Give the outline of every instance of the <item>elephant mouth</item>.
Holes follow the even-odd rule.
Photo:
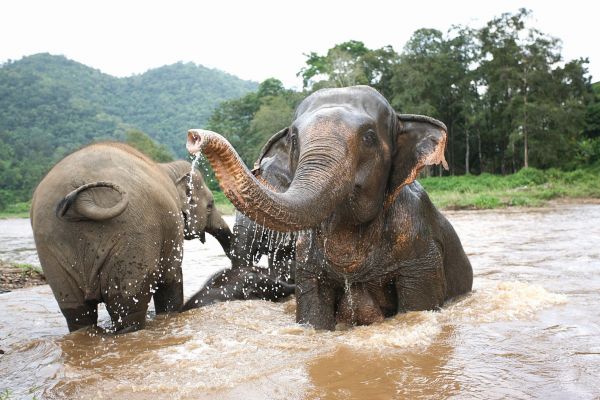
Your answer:
[[[203,230],[197,231],[193,229],[189,230],[189,217],[187,213],[183,212],[182,214],[184,219],[184,230],[183,228],[184,235],[184,239],[187,240],[191,240],[199,238],[202,243],[205,243],[205,231]]]
[[[201,243],[205,243],[206,239],[205,238],[205,232],[203,231],[198,232],[196,231],[191,231],[191,232],[186,229],[184,229],[184,239],[187,240],[200,239]]]

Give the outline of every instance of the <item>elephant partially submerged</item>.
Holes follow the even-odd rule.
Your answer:
[[[275,301],[282,299],[294,293],[295,261],[295,251],[296,233],[282,233],[273,231],[257,223],[238,211],[233,228],[233,239],[231,247],[231,267],[222,270],[213,275],[184,305],[184,310],[206,306],[220,301],[257,299]],[[252,171],[255,176],[276,190],[281,191],[287,189],[292,179],[288,169],[289,155],[281,139],[288,132],[284,130],[277,133],[264,145]],[[268,268],[256,265],[264,254],[268,259]]]
[[[31,210],[31,221],[40,262],[70,331],[97,324],[97,306],[101,301],[105,303],[116,332],[126,332],[139,329],[144,326],[149,300],[153,297],[157,313],[179,311],[183,302],[183,287],[181,266],[184,240],[199,238],[203,241],[205,231],[216,237],[225,251],[229,254],[231,235],[229,228],[214,205],[213,197],[199,173],[191,173],[191,164],[185,161],[157,164],[141,153],[129,146],[117,143],[101,143],[88,146],[66,157],[51,169],[35,190]]]
[[[334,329],[336,323],[369,324],[399,312],[434,309],[441,306],[447,299],[471,291],[473,275],[472,267],[452,226],[436,209],[421,186],[415,180],[420,170],[428,165],[441,164],[447,168],[444,156],[447,133],[443,123],[425,116],[398,115],[378,91],[366,86],[320,90],[307,97],[298,107],[293,121],[280,140],[289,160],[287,170],[292,178],[287,190],[279,192],[254,177],[245,167],[229,143],[219,135],[209,131],[191,130],[188,134],[188,149],[192,154],[202,151],[210,162],[226,195],[240,211],[269,228],[281,232],[303,231],[297,242],[296,271],[297,321],[322,329]]]

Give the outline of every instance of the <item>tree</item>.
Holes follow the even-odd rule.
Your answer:
[[[337,45],[327,51],[326,55],[322,56],[312,52],[307,55],[306,66],[299,71],[298,76],[302,76],[304,89],[315,90],[326,87],[341,87],[364,84],[373,86],[385,95],[387,95],[388,84],[391,78],[392,67],[397,60],[398,56],[390,45],[376,50],[369,49],[360,41],[351,40]]]
[[[148,156],[156,162],[169,162],[174,160],[172,155],[165,145],[159,145],[143,132],[138,130],[131,130],[125,133],[125,142]]]
[[[593,97],[586,108],[585,120],[585,124],[584,135],[588,138],[600,138],[600,82],[597,82],[592,85],[593,91]]]
[[[256,160],[263,145],[272,135],[289,124],[296,106],[303,97],[303,93],[298,93],[284,88],[280,80],[269,78],[260,84],[257,91],[248,94],[238,99],[223,102],[213,113],[206,128],[219,133],[226,137],[238,153],[247,166],[251,168]],[[214,190],[219,189],[213,178],[213,173],[208,164],[204,163],[203,168],[209,171],[208,184]]]
[[[250,166],[256,160],[263,146],[273,134],[288,126],[292,120],[294,110],[283,96],[270,96],[262,100],[262,104],[259,109],[255,114],[250,124],[250,129],[247,141],[245,147],[241,150],[244,155],[243,158]]]
[[[448,148],[450,169],[451,173],[460,170],[461,160],[465,162],[464,172],[469,172],[469,154],[459,159],[456,153],[469,153],[470,145],[469,130],[473,129],[474,122],[470,117],[475,113],[477,94],[473,66],[476,54],[473,31],[467,28],[454,27],[446,34],[434,29],[421,29],[416,31],[407,43],[398,63],[395,67],[391,83],[393,95],[391,99],[392,105],[398,110],[405,113],[413,113],[429,115],[445,122],[448,128],[449,141]]]
[[[524,166],[543,168],[551,166],[565,166],[575,155],[577,141],[581,131],[585,106],[589,100],[590,87],[585,66],[586,60],[576,60],[560,65],[562,59],[558,40],[526,26],[530,11],[521,8],[517,14],[505,14],[491,21],[479,31],[478,37],[481,43],[481,48],[478,86],[484,88],[482,98],[484,113],[488,160],[492,160],[490,172],[514,172]]]

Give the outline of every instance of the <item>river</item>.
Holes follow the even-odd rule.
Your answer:
[[[445,213],[457,231],[475,269],[474,293],[445,306],[440,312],[412,312],[391,318],[380,324],[324,333],[294,324],[295,300],[278,303],[251,301],[222,303],[169,317],[152,316],[145,330],[119,336],[87,332],[69,333],[48,285],[0,294],[0,348],[6,353],[0,356],[0,396],[10,393],[11,398],[155,399],[389,399],[394,398],[569,399],[600,399],[600,204],[558,204],[542,208],[483,211],[451,211]],[[184,296],[189,297],[209,275],[228,264],[216,241],[207,237],[207,243],[186,242],[184,256]],[[12,261],[38,263],[28,220],[0,220],[0,258]],[[99,325],[109,326],[109,315],[101,309]]]

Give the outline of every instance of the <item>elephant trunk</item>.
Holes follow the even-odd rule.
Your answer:
[[[227,223],[223,220],[222,216],[219,211],[214,207],[209,217],[205,231],[207,232],[217,239],[228,257],[230,258],[231,242],[232,237],[232,233]]]
[[[348,195],[352,189],[352,181],[348,175],[351,168],[350,161],[342,154],[339,146],[318,144],[308,146],[300,157],[294,178],[287,191],[282,193],[276,192],[255,178],[241,160],[227,140],[217,133],[203,130],[189,130],[188,135],[187,148],[190,153],[195,154],[202,151],[212,166],[223,191],[237,209],[256,222],[273,230],[283,232],[297,231],[315,227],[329,216],[343,197]]]

